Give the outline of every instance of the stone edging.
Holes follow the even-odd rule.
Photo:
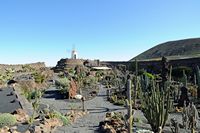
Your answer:
[[[19,101],[20,101],[20,103],[22,107],[22,109],[24,109],[27,113],[29,116],[33,114],[33,108],[31,103],[29,102],[27,102],[29,101],[25,98],[26,97],[21,94],[22,93],[20,89],[16,87],[13,87],[13,89],[14,89]]]

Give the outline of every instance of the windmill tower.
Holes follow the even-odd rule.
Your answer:
[[[75,49],[75,45],[73,45],[73,49],[71,55],[71,59],[78,59],[78,54],[76,50]]]

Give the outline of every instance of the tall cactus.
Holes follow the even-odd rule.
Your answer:
[[[199,66],[197,66],[196,71],[196,76],[198,88],[197,93],[198,98],[200,98],[200,71]]]
[[[164,91],[165,88],[165,84],[168,79],[169,67],[169,65],[168,61],[166,57],[162,57],[162,62],[161,60],[162,68],[161,76],[162,78],[162,88]]]
[[[128,78],[127,87],[127,95],[128,99],[126,101],[127,105],[128,119],[128,133],[132,133],[133,121],[132,105],[131,91],[131,87],[132,85],[130,77]]]
[[[184,87],[188,88],[187,87],[187,76],[184,70],[183,72],[183,83]]]
[[[154,80],[151,80],[151,84],[150,87],[151,87],[148,92],[143,92],[143,94],[141,96],[142,106],[142,110],[144,114],[144,115],[148,121],[151,126],[152,130],[156,133],[161,133],[165,125],[167,120],[168,120],[168,114],[170,106],[169,93],[169,91],[165,88],[166,91],[161,91],[161,89],[160,89],[158,84],[157,86]],[[166,104],[165,102],[166,100]]]
[[[138,88],[138,63],[136,59],[135,60],[135,83],[134,87],[135,85],[134,90],[134,105],[136,108],[136,101]]]
[[[147,91],[150,84],[150,80],[148,76],[146,75],[141,75],[140,78],[141,85],[142,91]]]

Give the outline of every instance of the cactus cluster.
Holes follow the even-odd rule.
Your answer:
[[[170,105],[172,109],[172,105],[173,106],[171,101],[170,100],[170,91],[171,79],[172,67],[171,67],[169,72],[169,67],[166,58],[163,58],[162,63],[162,80],[161,84],[157,83],[156,82],[155,76],[148,73],[144,73],[138,79],[138,71],[137,62],[136,65],[136,75],[135,90],[140,90],[139,95],[142,105],[142,111],[148,122],[151,126],[152,130],[155,132],[161,132],[165,125],[167,120],[168,120],[169,110],[170,112]],[[130,113],[130,108],[128,108],[129,115],[128,118],[133,118],[133,117]],[[128,107],[130,106],[130,102],[127,100]]]
[[[17,121],[15,117],[15,116],[12,115],[8,113],[3,113],[5,114],[0,114],[0,128],[7,126],[12,126],[16,124],[17,122]]]
[[[148,121],[151,126],[151,127],[154,132],[158,132],[163,129],[165,125],[167,120],[168,120],[168,116],[170,108],[171,103],[170,103],[169,84],[171,82],[166,82],[165,85],[166,88],[164,90],[166,91],[162,91],[162,90],[159,86],[154,79],[150,80],[149,81],[149,87],[148,91],[142,91],[141,95],[140,96],[142,104],[142,111],[144,114],[144,115]],[[141,88],[146,85],[142,85],[143,83],[142,81],[140,86]]]

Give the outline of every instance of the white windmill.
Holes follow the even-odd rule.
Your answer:
[[[78,54],[76,50],[75,49],[75,45],[73,45],[73,49],[71,55],[71,59],[78,59]]]

